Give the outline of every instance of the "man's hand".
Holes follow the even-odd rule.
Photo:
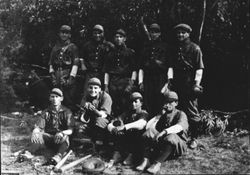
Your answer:
[[[68,85],[70,86],[74,84],[75,80],[76,79],[72,76],[70,76],[68,80]]]
[[[56,86],[57,82],[56,81],[56,77],[54,73],[52,73],[50,74],[51,78],[51,79],[53,86]]]
[[[202,94],[203,92],[203,87],[199,85],[195,84],[193,87],[193,92],[195,96],[198,96]]]
[[[125,89],[125,92],[129,92],[128,93],[132,91],[134,83],[134,80],[130,80],[129,83]]]
[[[41,132],[34,132],[33,130],[31,137],[31,142],[34,143],[44,144],[44,142],[43,137]]]
[[[99,117],[97,117],[96,120],[96,125],[102,128],[106,128],[108,124],[109,121],[105,118]]]
[[[141,83],[139,85],[139,90],[142,92],[144,92],[144,85],[145,84]]]
[[[107,84],[105,84],[104,91],[109,94],[109,89]]]
[[[167,134],[167,132],[168,131],[164,130],[163,131],[159,133],[156,137],[156,141],[159,142],[159,139],[163,136]]]
[[[114,127],[116,128],[113,128],[111,132],[115,135],[120,136],[125,134],[124,131],[125,130],[118,127]]]
[[[94,105],[92,103],[88,102],[86,102],[84,106],[84,108],[88,110],[93,111],[96,109]]]
[[[55,143],[58,144],[62,142],[64,137],[64,134],[62,132],[58,132],[58,134],[57,132],[54,138]]]

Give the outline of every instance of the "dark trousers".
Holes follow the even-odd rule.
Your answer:
[[[126,87],[130,85],[130,78],[122,77],[111,75],[109,87],[109,91],[110,95],[111,96],[113,101],[112,110],[114,117],[116,117],[125,111],[127,111],[129,107],[129,97],[131,92],[127,92],[125,91]]]
[[[159,142],[156,142],[156,141],[152,139],[147,137],[143,137],[143,141],[144,145],[142,148],[144,153],[144,157],[148,158],[149,159],[153,158],[156,161],[161,163],[171,156],[171,157],[175,157],[180,156],[187,150],[186,142],[180,138],[177,134],[171,134],[161,137]]]
[[[28,146],[27,150],[33,154],[37,153],[40,149],[44,148],[48,148],[52,150],[57,153],[61,154],[62,155],[66,152],[69,146],[69,140],[67,139],[61,143],[60,144],[56,144],[54,141],[54,136],[45,134],[43,134],[43,136],[44,144],[36,143],[32,143]]]
[[[116,151],[120,153],[122,157],[126,156],[127,154],[131,153],[134,159],[137,160],[142,158],[143,151],[142,147],[143,149],[142,131],[135,130],[133,131],[126,131],[128,132],[123,135],[119,136],[113,136],[114,146],[114,151]],[[116,156],[115,154],[114,156]]]
[[[155,116],[160,112],[163,105],[164,96],[161,94],[161,90],[164,85],[166,81],[166,75],[145,73],[144,84],[144,102],[147,110],[151,118]]]
[[[190,77],[186,78],[178,79],[175,81],[174,82],[174,91],[176,91],[178,95],[179,99],[179,101],[178,108],[184,111],[186,114],[187,115],[189,124],[189,128],[191,139],[195,139],[198,137],[199,133],[200,119],[201,121],[200,114],[198,108],[198,100],[197,96],[193,93],[192,88],[192,87],[194,84],[194,82],[192,82]]]

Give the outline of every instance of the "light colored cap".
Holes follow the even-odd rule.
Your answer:
[[[89,78],[88,85],[97,85],[101,87],[101,82],[98,78],[94,77],[90,79]]]
[[[63,92],[58,88],[54,88],[52,89],[50,94],[54,94],[59,96],[62,97],[63,97]]]

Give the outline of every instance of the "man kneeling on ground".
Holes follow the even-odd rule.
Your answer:
[[[145,128],[148,118],[148,113],[142,109],[143,101],[142,94],[135,92],[131,94],[130,100],[131,108],[119,116],[118,119],[114,119],[108,126],[108,130],[110,131],[113,136],[114,144],[114,152],[113,157],[108,164],[107,167],[110,168],[115,164],[120,163],[126,156],[127,158],[123,161],[123,165],[131,166],[136,164],[136,160],[140,160],[142,157],[142,135],[145,130]]]
[[[81,124],[79,130],[80,128],[85,135],[90,137],[94,143],[97,141],[101,141],[103,145],[107,144],[108,140],[108,133],[107,126],[110,120],[111,109],[112,105],[112,100],[109,94],[101,90],[101,82],[98,78],[94,77],[95,78],[91,78],[88,82],[87,95],[83,97],[82,101],[81,102],[82,113],[80,117]]]
[[[146,171],[155,175],[160,169],[162,163],[170,156],[179,156],[186,152],[187,148],[186,141],[187,143],[187,137],[188,123],[186,114],[182,111],[175,108],[178,104],[178,97],[176,93],[170,90],[165,96],[166,100],[163,106],[163,109],[161,114],[153,118],[147,123],[146,130],[143,135],[144,141],[144,156],[143,161],[140,165],[136,167],[137,170],[142,171],[148,167],[149,163],[149,159],[152,155],[156,158],[153,164]]]
[[[63,100],[63,94],[61,90],[57,88],[55,88],[51,91],[49,99],[52,104],[46,109],[42,113],[40,118],[36,124],[31,136],[31,141],[32,143],[27,149],[22,156],[27,156],[31,157],[31,155],[35,153],[40,149],[45,146],[49,148],[54,149],[57,153],[46,163],[55,165],[59,162],[67,150],[69,146],[69,137],[73,131],[74,121],[72,116],[72,112],[61,104]]]

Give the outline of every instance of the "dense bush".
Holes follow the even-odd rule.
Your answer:
[[[153,22],[158,22],[162,27],[163,35],[165,40],[170,43],[174,42],[172,27],[181,22],[190,24],[193,28],[192,39],[196,42],[200,44],[204,54],[204,60],[206,68],[204,74],[203,84],[205,88],[205,93],[201,100],[203,108],[210,107],[228,110],[233,110],[246,108],[249,95],[247,98],[248,88],[248,61],[250,46],[247,39],[247,27],[249,24],[249,0],[215,0],[203,1],[191,0],[187,1],[183,0],[117,0],[27,0],[20,1],[16,0],[2,0],[0,7],[1,13],[0,15],[2,28],[8,31],[3,41],[0,42],[0,46],[6,46],[4,51],[9,54],[8,60],[10,64],[14,62],[19,64],[24,62],[46,66],[48,61],[50,51],[55,41],[58,28],[63,24],[68,24],[72,26],[73,32],[72,40],[79,45],[87,40],[92,27],[97,23],[102,24],[105,28],[105,33],[108,40],[112,40],[112,36],[115,29],[122,27],[128,32],[128,45],[136,50],[140,50],[142,43],[146,38],[141,26],[140,19],[143,17],[145,23],[148,25]],[[13,57],[13,44],[8,44],[17,36],[21,38],[15,40],[23,44],[19,49],[14,49],[16,56]],[[86,34],[82,38],[79,32],[84,25],[87,30]],[[201,34],[201,24],[203,20],[204,26]],[[202,18],[205,11],[205,20]],[[206,6],[204,11],[204,2]],[[198,39],[201,35],[201,41]]]

